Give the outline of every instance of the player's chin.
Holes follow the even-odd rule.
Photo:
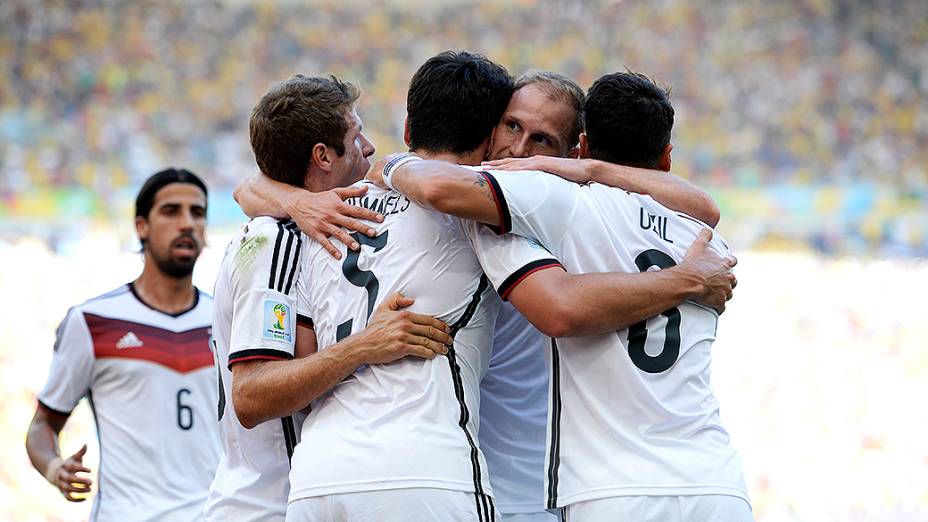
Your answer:
[[[354,182],[364,179],[366,175],[369,171],[371,167],[370,161],[364,157],[355,172],[355,177]]]

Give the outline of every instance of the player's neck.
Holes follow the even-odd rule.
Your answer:
[[[161,272],[153,262],[147,262],[141,274],[133,283],[134,290],[138,296],[146,305],[168,314],[177,314],[190,309],[196,301],[196,292],[192,284],[192,274],[182,278],[171,277]]]
[[[473,151],[469,153],[459,154],[449,152],[439,153],[435,153],[422,149],[419,149],[411,151],[423,159],[447,161],[455,164],[464,165],[479,165],[484,157],[482,151]]]

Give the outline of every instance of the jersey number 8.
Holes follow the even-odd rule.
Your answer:
[[[653,318],[636,323],[628,328],[628,353],[635,366],[648,373],[661,373],[671,368],[679,357],[680,343],[680,332],[681,314],[678,308],[674,307],[661,313],[667,320],[664,343],[661,352],[655,356],[648,355],[645,350],[648,338],[647,322]],[[635,262],[640,272],[647,272],[653,265],[665,270],[676,265],[675,261],[667,254],[656,249],[652,249],[643,252],[636,257]]]

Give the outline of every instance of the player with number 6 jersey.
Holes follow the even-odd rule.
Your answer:
[[[169,168],[152,175],[140,190],[136,202],[136,227],[146,263],[138,279],[71,309],[58,330],[48,381],[38,397],[38,406],[25,443],[34,466],[70,501],[79,502],[90,489],[91,481],[81,474],[91,471],[82,463],[86,446],[65,460],[59,454],[57,437],[80,398],[87,396],[93,411],[100,445],[99,484],[89,519],[93,521],[199,521],[219,456],[218,430],[215,422],[216,380],[209,343],[212,299],[192,285],[192,272],[204,241],[207,193],[205,184],[188,170]]]

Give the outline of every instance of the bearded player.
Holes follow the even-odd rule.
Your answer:
[[[206,185],[190,171],[172,168],[156,173],[145,182],[136,199],[136,229],[143,248],[144,266],[141,275],[131,282],[71,309],[59,328],[48,382],[38,396],[38,406],[27,436],[26,447],[33,466],[70,501],[79,502],[92,486],[83,458],[87,445],[65,459],[59,453],[58,436],[80,398],[87,397],[94,413],[100,442],[99,484],[90,517],[94,521],[199,521],[219,456],[219,438],[215,421],[216,379],[209,342],[212,299],[192,285],[192,271],[203,246],[207,205]]]

